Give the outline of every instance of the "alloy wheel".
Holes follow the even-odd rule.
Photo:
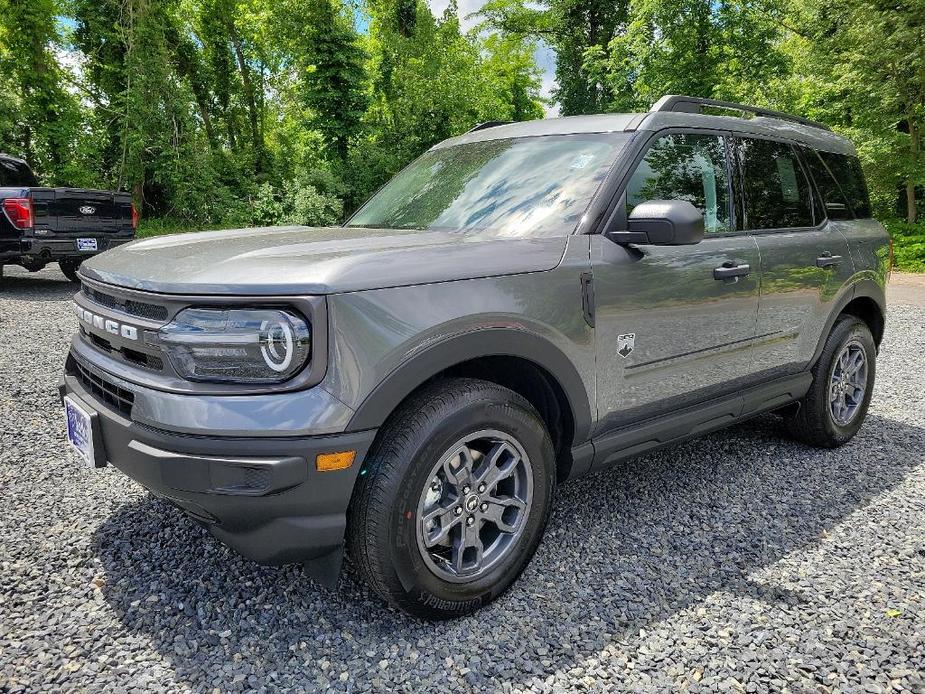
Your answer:
[[[481,577],[509,553],[523,533],[532,503],[532,471],[530,459],[518,441],[508,434],[494,430],[483,430],[468,435],[449,448],[433,467],[420,497],[417,512],[417,529],[418,547],[425,562],[438,577],[451,582],[465,582]]]
[[[866,395],[868,376],[868,368],[866,352],[860,342],[851,339],[842,349],[834,361],[829,384],[829,407],[833,420],[840,426],[845,426],[851,422],[857,414]]]

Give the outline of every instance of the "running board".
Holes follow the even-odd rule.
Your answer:
[[[804,396],[812,382],[812,373],[806,372],[800,374],[779,379],[739,392],[734,395],[705,402],[600,435],[593,440],[594,454],[591,470],[598,470],[634,456],[696,436],[717,430],[767,411],[773,410],[798,400]]]

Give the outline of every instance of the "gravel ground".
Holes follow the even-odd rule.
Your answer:
[[[388,610],[347,572],[336,591],[321,589],[299,567],[263,568],[239,558],[174,509],[156,500],[113,468],[94,473],[78,467],[66,450],[55,386],[74,324],[67,300],[74,290],[55,269],[32,275],[9,269],[0,303],[0,692],[70,689],[105,691],[316,690],[484,691],[536,690],[925,691],[925,352],[923,308],[910,305],[892,307],[871,412],[857,439],[838,451],[812,450],[782,438],[772,416],[631,462],[620,469],[562,485],[541,550],[520,581],[499,601],[472,617],[443,624],[419,623]]]

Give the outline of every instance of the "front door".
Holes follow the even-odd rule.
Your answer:
[[[630,178],[625,195],[627,212],[645,200],[687,199],[704,213],[706,232],[703,242],[688,246],[620,246],[598,234],[590,239],[594,284],[599,416],[598,432],[682,407],[729,390],[754,372],[749,349],[756,333],[760,268],[757,242],[751,235],[733,233],[731,191],[726,138],[717,134],[670,133],[654,138]],[[738,269],[730,278],[722,269]]]

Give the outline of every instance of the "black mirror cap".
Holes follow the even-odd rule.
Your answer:
[[[692,245],[700,242],[704,235],[704,218],[700,211],[687,200],[652,200],[637,205],[629,215],[626,231],[608,232],[607,237],[617,243],[631,243],[643,245]]]

